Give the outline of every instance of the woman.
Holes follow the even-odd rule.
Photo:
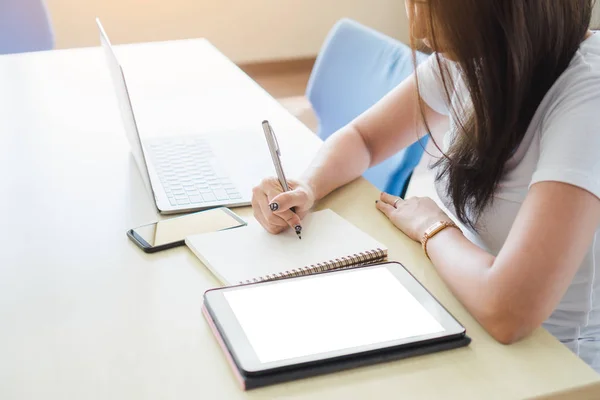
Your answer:
[[[520,340],[542,325],[600,373],[600,88],[600,36],[589,31],[593,0],[426,0],[406,0],[413,39],[422,39],[435,53],[413,75],[366,112],[328,139],[305,175],[292,183],[293,191],[283,193],[275,178],[266,179],[254,190],[253,205],[256,218],[270,232],[279,233],[287,227],[301,225],[301,219],[317,201],[335,189],[359,177],[368,167],[375,165],[430,132],[444,154],[433,166],[437,174],[436,188],[447,211],[442,210],[429,198],[413,198],[405,200],[384,192],[375,206],[399,229],[418,242],[433,227],[448,227],[424,241],[423,247],[442,278],[465,307],[496,340],[508,344]],[[449,125],[447,133],[435,134]],[[462,229],[455,228],[451,221],[457,221]]]

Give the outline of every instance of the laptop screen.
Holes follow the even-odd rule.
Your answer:
[[[146,186],[149,191],[153,193],[152,189],[140,137],[126,83],[123,71],[115,54],[109,39],[99,19],[97,17],[96,22],[99,30],[101,43],[104,51],[111,78],[118,102],[119,107],[127,138],[130,144],[131,150]]]

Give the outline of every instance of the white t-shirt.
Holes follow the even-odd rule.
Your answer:
[[[495,192],[492,206],[488,207],[476,222],[477,232],[467,231],[467,236],[474,242],[494,255],[498,254],[506,239],[513,223],[531,185],[543,181],[559,181],[580,187],[600,197],[600,33],[593,35],[582,43],[567,69],[555,83],[543,100],[532,120],[521,145],[506,165],[506,170]],[[544,325],[547,330],[600,373],[600,226],[595,235],[591,247],[564,297]],[[439,77],[439,68],[433,56],[418,69],[421,96],[428,105],[441,114],[448,115],[449,110]],[[452,74],[456,83],[452,98],[453,104],[459,99],[465,101],[468,97],[454,66]],[[445,182],[436,182],[436,189],[440,199],[450,213],[455,214],[451,201],[445,192]],[[441,140],[443,150],[447,150],[455,134],[455,123],[450,120],[450,129]]]

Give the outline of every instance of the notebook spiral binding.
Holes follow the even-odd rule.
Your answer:
[[[238,282],[241,284],[248,284],[302,276],[339,269],[359,267],[385,261],[387,260],[387,250],[377,248],[377,249],[354,254],[348,257],[343,257],[339,259],[331,260],[321,263],[314,264],[297,269],[293,269],[276,274],[262,276],[251,279],[244,282]]]

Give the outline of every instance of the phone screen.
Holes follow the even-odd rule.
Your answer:
[[[156,247],[176,242],[182,241],[189,235],[211,232],[243,226],[246,223],[226,208],[216,208],[182,216],[167,219],[133,229],[134,234],[146,241],[150,247]]]

